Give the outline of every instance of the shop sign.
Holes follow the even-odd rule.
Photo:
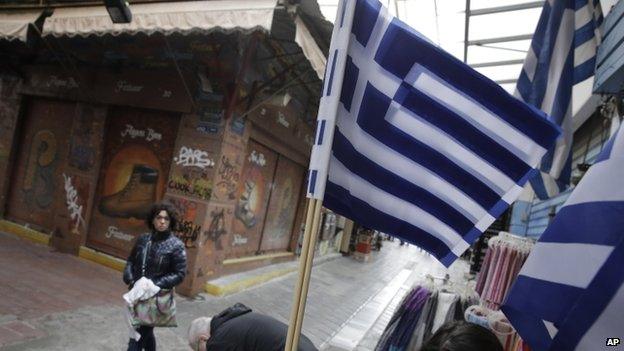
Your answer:
[[[96,85],[95,89],[97,98],[107,103],[185,112],[189,112],[193,104],[184,87],[184,84],[176,71],[170,70],[124,70],[118,73],[99,71],[96,75]]]
[[[77,98],[94,102],[182,112],[191,112],[193,102],[186,92],[182,79],[176,71],[168,69],[150,70],[124,70],[117,72],[106,70],[95,71],[82,69],[73,69],[69,73],[59,67],[47,66],[25,66],[26,78],[22,89],[25,93]],[[193,82],[190,78],[187,82]]]

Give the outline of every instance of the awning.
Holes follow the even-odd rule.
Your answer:
[[[125,33],[133,34],[138,33],[163,33],[167,34],[177,32],[183,33],[197,31],[211,31],[215,30],[228,31],[240,30],[251,31],[259,29],[270,31],[277,0],[256,0],[252,1],[238,0],[216,0],[212,1],[200,1],[135,4],[130,5],[133,17],[130,24],[113,24],[104,6],[99,6],[60,8],[55,9],[53,15],[46,19],[43,29],[43,35],[64,36],[83,36],[96,35],[100,36],[108,34],[116,36]]]
[[[21,10],[19,11],[4,12],[0,13],[0,39],[9,40],[19,40],[25,42],[27,41],[28,28],[30,24],[35,22],[42,14],[43,10]]]
[[[300,46],[305,56],[309,61],[312,67],[315,71],[319,79],[323,80],[324,72],[327,59],[315,41],[310,32],[302,20],[298,16],[295,20],[296,28],[295,42]]]

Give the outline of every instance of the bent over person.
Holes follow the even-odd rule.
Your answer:
[[[272,317],[255,312],[241,303],[237,303],[211,318],[207,317],[201,317],[194,320],[189,329],[188,339],[190,347],[196,351],[284,351],[288,330],[288,326]],[[306,336],[301,335],[298,347],[299,351],[316,351],[317,349]]]
[[[124,270],[123,279],[131,291],[127,295],[133,295],[135,284],[142,289],[139,293],[135,294],[135,300],[140,300],[136,296],[145,295],[148,290],[153,295],[158,291],[169,291],[173,303],[173,294],[170,290],[182,282],[185,276],[187,263],[185,247],[181,240],[172,233],[178,222],[176,212],[172,205],[165,203],[156,203],[151,208],[146,221],[150,231],[138,238],[129,256]],[[153,332],[154,325],[139,325],[136,338],[131,338],[128,345],[128,351],[138,351],[142,350],[151,351],[156,350],[156,342]]]

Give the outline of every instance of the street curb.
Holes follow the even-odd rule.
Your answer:
[[[298,260],[296,263],[289,267],[278,269],[247,278],[243,278],[237,281],[227,284],[216,284],[209,281],[204,284],[204,291],[209,294],[215,296],[220,297],[242,291],[250,287],[264,283],[274,279],[296,271],[299,269]],[[318,258],[313,261],[314,266],[342,256],[341,254],[332,254],[324,256]]]
[[[205,284],[204,289],[206,293],[219,297],[239,292],[253,286],[269,281],[273,279],[287,274],[296,271],[298,267],[294,267],[273,271],[245,279],[240,280],[230,284],[222,285],[218,285],[208,282]]]
[[[126,261],[109,255],[104,253],[99,252],[84,246],[80,246],[78,256],[82,259],[90,261],[113,269],[119,271],[123,271],[126,263]]]
[[[18,224],[5,220],[0,220],[0,231],[17,236],[30,241],[38,244],[49,245],[50,236],[40,232]]]
[[[294,253],[290,252],[279,252],[275,253],[268,254],[253,256],[231,259],[227,259],[223,261],[223,265],[231,265],[255,261],[288,257],[294,256]]]

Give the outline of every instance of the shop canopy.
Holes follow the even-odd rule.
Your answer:
[[[312,35],[306,25],[299,17],[295,19],[296,30],[295,41],[301,48],[305,56],[309,61],[319,79],[323,79],[326,62],[326,57],[315,41]]]
[[[98,6],[57,8],[52,15],[46,19],[43,29],[43,36],[51,35],[56,37],[67,36],[71,37],[78,36],[86,37],[92,35],[96,36],[146,33],[144,34],[161,33],[167,34],[174,33],[186,33],[196,31],[207,31],[220,30],[225,32],[232,31],[253,31],[258,29],[270,31],[277,0],[256,0],[252,1],[232,0],[218,0],[216,1],[194,1],[170,3],[154,3],[132,4],[131,9],[133,17],[131,23],[125,24],[113,24],[104,5]]]
[[[198,1],[132,4],[131,9],[133,17],[130,24],[113,24],[104,5],[98,6],[56,8],[51,16],[46,18],[42,32],[44,36],[67,37],[80,37],[129,34],[143,33],[148,34],[158,33],[162,34],[218,31],[229,32],[234,31],[251,32],[257,30],[271,32],[277,0],[215,0],[211,1]],[[318,77],[322,79],[326,61],[325,55],[316,42],[314,36],[298,16],[294,22],[296,34],[294,39],[310,62]]]
[[[28,29],[30,24],[34,24],[42,14],[43,10],[39,9],[37,10],[25,10],[6,12],[0,13],[0,40],[18,40],[24,42],[27,40]]]

